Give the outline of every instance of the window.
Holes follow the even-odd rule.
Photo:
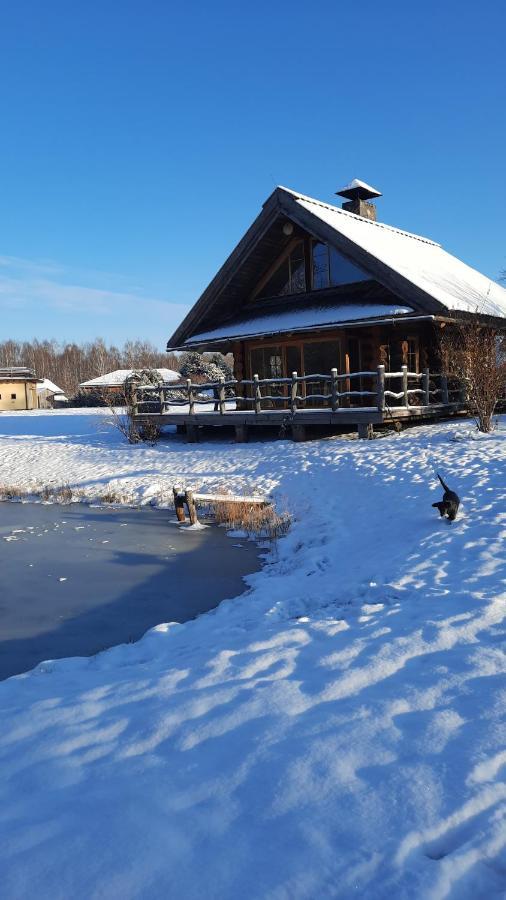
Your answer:
[[[270,346],[268,347],[256,348],[251,351],[251,375],[258,374],[260,379],[264,379],[283,377],[283,371],[282,348],[277,346]]]
[[[364,271],[350,261],[334,248],[322,242],[314,241],[312,245],[312,272],[313,290],[368,280],[370,276]]]
[[[341,369],[340,346],[339,341],[315,341],[303,344],[304,370],[305,374],[322,374],[329,375],[332,368],[336,368],[340,373]]]
[[[17,396],[16,393],[11,393],[11,400],[15,400]]]
[[[408,371],[414,373],[418,373],[419,369],[419,344],[417,338],[407,338],[407,361]]]
[[[258,299],[306,292],[304,242],[300,240],[293,248],[290,253],[286,256],[265,284],[257,294]]]
[[[355,283],[370,280],[370,275],[350,261],[337,250],[326,243],[309,239],[296,241],[289,252],[284,256],[254,296],[258,299],[264,299],[301,293],[311,290],[318,290],[330,287]],[[310,254],[310,285],[306,284],[306,255]]]
[[[330,283],[329,276],[329,259],[328,246],[320,242],[314,242],[312,248],[312,285],[314,290],[320,289],[328,287]]]

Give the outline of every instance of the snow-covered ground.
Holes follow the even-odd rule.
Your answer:
[[[0,685],[0,870],[2,898],[147,898],[270,898],[420,898],[466,900],[504,896],[506,890],[505,651],[506,429],[476,440],[469,422],[422,427],[369,442],[333,438],[314,442],[260,441],[241,446],[218,440],[191,446],[174,436],[154,448],[124,445],[117,433],[99,431],[100,414],[53,412],[0,415],[0,482],[68,483],[94,497],[110,484],[139,499],[165,499],[174,481],[206,489],[225,483],[234,490],[269,491],[294,514],[294,525],[260,573],[250,577],[248,593],[187,625],[160,625],[136,644],[117,647],[94,658],[52,662]],[[463,499],[457,522],[442,521],[430,504],[442,496],[433,471],[437,467]]]

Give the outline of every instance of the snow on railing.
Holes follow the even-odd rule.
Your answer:
[[[440,405],[464,403],[465,395],[460,384],[441,373],[431,373],[425,368],[422,373],[409,372],[407,366],[402,366],[400,371],[387,372],[382,364],[374,371],[358,371],[339,374],[334,367],[329,374],[319,373],[300,375],[294,371],[290,377],[260,378],[256,373],[252,379],[222,379],[197,384],[188,379],[179,383],[139,386],[133,390],[133,403],[136,414],[167,413],[174,407],[188,407],[190,416],[196,415],[196,407],[212,404],[215,412],[225,416],[231,405],[244,410],[250,408],[256,415],[274,409],[287,409],[294,413],[317,401],[324,407],[336,412],[341,408],[350,408],[359,404],[354,403],[355,398],[374,398],[374,407],[383,412],[394,401],[401,400],[404,407]],[[400,381],[401,390],[391,390],[385,386],[395,380]],[[371,379],[371,390],[364,389],[363,380]],[[155,394],[157,399],[149,400],[149,394]],[[435,380],[439,380],[440,387],[435,387]],[[314,390],[313,386],[320,386],[320,391]],[[412,387],[413,382],[420,386]]]

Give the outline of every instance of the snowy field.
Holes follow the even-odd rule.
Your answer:
[[[506,425],[490,437],[477,439],[469,422],[422,427],[369,442],[332,438],[313,442],[261,441],[240,445],[218,440],[189,446],[174,435],[154,448],[124,445],[117,433],[100,430],[101,414],[88,411],[0,415],[0,483],[67,483],[94,498],[111,485],[128,498],[165,503],[174,482],[209,490],[225,483],[232,489],[269,492],[294,515],[294,525],[260,573],[249,577],[249,592],[186,625],[161,624],[136,644],[122,645],[91,659],[60,660],[0,684],[0,870],[2,898],[53,900],[189,898],[287,900],[349,897],[472,900],[506,895],[505,585],[506,487]],[[433,469],[438,468],[463,501],[455,523],[441,520],[430,504],[442,496]]]

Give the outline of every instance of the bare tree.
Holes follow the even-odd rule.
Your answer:
[[[444,371],[464,382],[468,406],[481,432],[488,433],[493,430],[493,418],[498,401],[506,395],[506,357],[503,337],[493,328],[483,325],[476,321],[463,321],[446,328],[441,339],[440,349]]]
[[[80,344],[72,343],[59,343],[53,340],[37,340],[20,342],[12,340],[0,341],[0,366],[26,366],[34,370],[39,377],[48,378],[56,384],[71,398],[76,394],[80,383],[118,369],[168,368],[179,369],[178,356],[162,352],[148,342],[139,340],[126,342],[122,349],[113,345],[109,346],[100,338],[92,342]]]

